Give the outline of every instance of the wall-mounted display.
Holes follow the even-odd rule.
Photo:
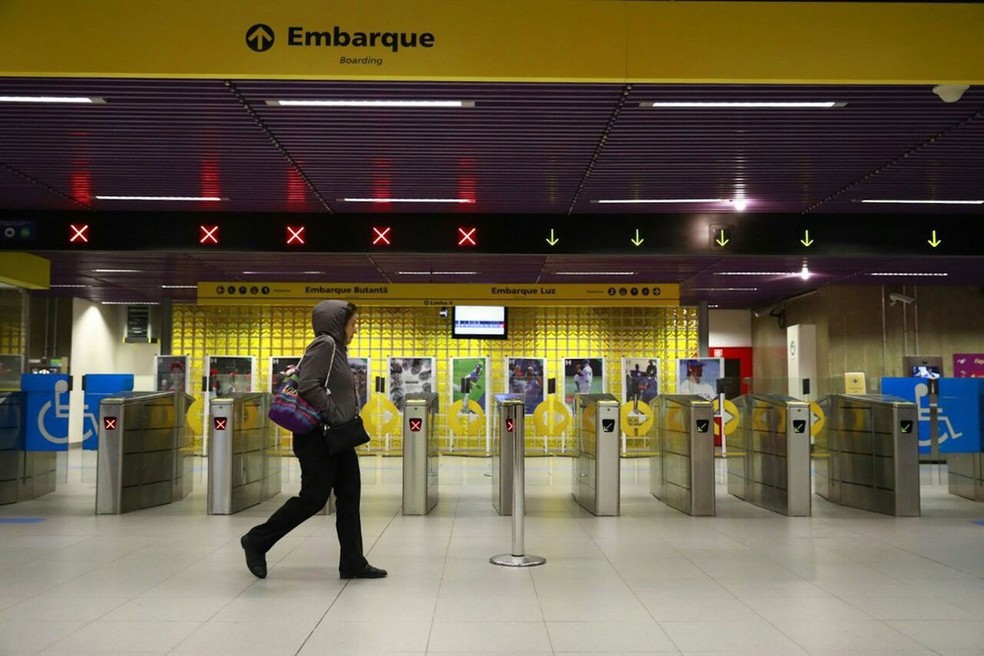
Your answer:
[[[0,391],[15,391],[20,389],[20,378],[23,371],[23,356],[18,354],[0,354]]]
[[[155,367],[157,386],[157,391],[180,391],[190,394],[192,389],[188,375],[189,357],[185,355],[155,356]]]
[[[390,357],[388,361],[388,379],[387,389],[389,398],[399,411],[403,412],[406,394],[436,392],[436,373],[435,357]]]
[[[723,361],[719,358],[689,358],[677,360],[676,394],[696,395],[707,400],[713,400],[717,395],[716,381],[723,374]]]
[[[507,357],[506,364],[507,393],[520,394],[524,395],[525,401],[525,414],[532,414],[536,408],[545,399],[544,378],[546,367],[546,358]]]
[[[605,384],[604,377],[605,373],[604,358],[594,357],[577,357],[575,358],[564,358],[563,363],[564,399],[568,405],[573,404],[575,394],[600,393],[604,392]]]

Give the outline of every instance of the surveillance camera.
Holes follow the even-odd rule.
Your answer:
[[[945,103],[953,103],[959,101],[968,89],[970,85],[942,84],[933,87],[932,91]]]
[[[439,310],[439,314],[440,318],[447,318],[448,316],[448,308],[444,307]]]
[[[916,300],[913,297],[899,293],[890,293],[889,296],[892,306],[897,302],[900,302],[907,305],[912,303]]]

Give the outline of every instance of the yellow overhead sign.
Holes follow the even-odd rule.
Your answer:
[[[48,289],[50,285],[50,261],[46,259],[27,253],[17,252],[0,252],[0,283],[26,289],[41,290]]]
[[[0,4],[0,76],[165,77],[233,79],[432,80],[635,82],[857,83],[984,83],[984,6],[976,3],[724,2],[640,2],[632,0],[380,0],[297,0],[280,4],[265,0],[173,0],[151,3],[128,0],[3,0]]]
[[[518,284],[500,283],[478,284],[405,284],[333,282],[298,283],[266,282],[199,282],[197,298],[200,305],[273,305],[312,304],[328,298],[340,298],[364,305],[395,306],[451,306],[464,304],[518,306],[678,306],[680,297],[679,284],[630,284]]]

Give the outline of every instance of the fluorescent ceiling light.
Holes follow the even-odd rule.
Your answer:
[[[323,275],[325,271],[316,271],[311,270],[307,271],[298,272],[294,271],[243,271],[242,274],[247,275],[271,275],[278,276],[289,275],[291,276],[300,274],[305,275]]]
[[[735,101],[731,102],[719,101],[659,101],[657,102],[646,102],[640,103],[640,107],[649,108],[782,108],[840,108],[845,106],[847,102],[827,101]]]
[[[715,272],[714,275],[725,276],[775,276],[798,275],[797,273],[791,273],[787,271],[780,272],[772,271],[740,271],[738,272]]]
[[[862,199],[860,203],[889,204],[926,204],[930,205],[934,204],[943,205],[979,205],[984,204],[984,200],[923,200],[901,199]]]
[[[474,271],[398,271],[398,275],[477,275],[478,272]]]
[[[695,203],[721,203],[730,202],[730,199],[714,198],[687,198],[683,199],[600,199],[591,202],[602,204],[672,204]]]
[[[472,199],[450,198],[341,198],[340,201],[358,203],[459,203],[466,204],[476,202]]]
[[[96,273],[140,273],[142,270],[132,269],[94,269],[93,272]]]
[[[220,201],[227,200],[221,197],[209,196],[152,196],[130,195],[98,195],[94,197],[99,200],[140,201]]]
[[[756,291],[759,289],[755,287],[706,287],[704,288],[693,288],[692,291],[712,291],[716,292],[720,291],[731,292],[747,292]]]
[[[101,304],[106,305],[129,305],[138,306],[159,305],[159,302],[141,301],[102,301]]]
[[[48,286],[51,288],[90,288],[92,285],[78,284],[52,284]]]
[[[804,263],[801,270],[798,275],[801,279],[806,280],[810,278],[812,274],[808,268],[807,264]]]
[[[197,289],[197,285],[161,285],[161,289]]]
[[[266,104],[272,106],[319,107],[353,107],[376,108],[457,108],[474,107],[475,101],[451,100],[381,100],[359,99],[299,99],[295,100],[279,99],[277,100],[267,100]]]
[[[106,101],[100,97],[72,96],[0,96],[0,102],[25,103],[44,103],[67,104],[105,104]]]
[[[579,276],[627,276],[636,275],[636,272],[632,271],[559,271],[554,273],[556,275]]]
[[[871,276],[894,277],[947,277],[949,273],[941,272],[878,272],[874,273],[869,273],[865,275]]]

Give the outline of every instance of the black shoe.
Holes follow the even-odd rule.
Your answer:
[[[267,566],[265,557],[265,553],[260,551],[253,546],[247,535],[241,537],[240,543],[245,553],[246,564],[250,572],[258,578],[263,579],[267,577]]]
[[[387,571],[373,566],[367,563],[362,569],[351,571],[344,571],[340,570],[340,579],[355,579],[360,578],[369,579],[382,578],[387,576]]]

